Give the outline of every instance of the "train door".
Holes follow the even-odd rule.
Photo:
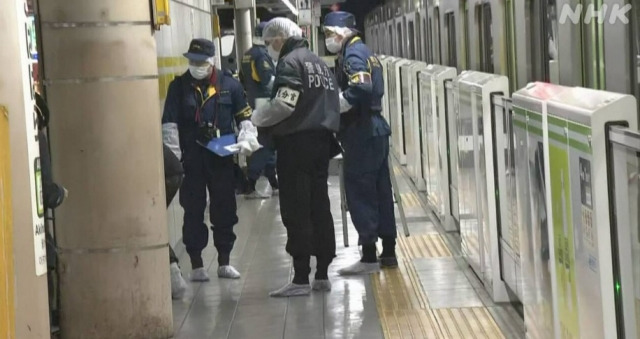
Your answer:
[[[445,25],[446,45],[446,65],[453,67],[458,67],[457,62],[457,44],[456,19],[454,11],[450,11],[444,14]]]
[[[493,21],[490,3],[484,3],[477,5],[476,16],[477,14],[477,27],[479,47],[479,65],[480,71],[487,73],[494,73],[494,67],[493,58],[494,48],[492,30]]]
[[[640,98],[640,9],[637,5],[633,8],[634,14],[633,19],[632,33],[636,37],[632,40],[635,40],[636,45],[634,50],[636,55],[636,61],[635,65],[636,71],[635,83],[636,87],[635,90],[635,94],[636,98]],[[640,106],[639,108],[639,118],[640,116]]]
[[[464,69],[469,69],[471,63],[470,59],[470,55],[469,32],[469,11],[468,4],[465,0],[461,0],[461,12],[463,17],[462,22],[462,39],[463,37],[462,47],[464,51],[464,57],[462,67],[461,69],[466,70]]]
[[[425,51],[426,55],[425,60],[429,65],[435,63],[434,60],[433,27],[433,17],[427,13],[426,20],[425,28],[426,42]]]
[[[434,49],[433,60],[434,63],[442,65],[442,58],[441,37],[441,33],[440,26],[441,28],[440,11],[440,7],[435,7],[433,15],[433,36],[435,39],[432,44]]]
[[[506,73],[509,78],[510,91],[513,92],[520,88],[518,84],[518,76],[516,52],[516,47],[517,41],[515,38],[515,33],[516,27],[514,15],[514,8],[515,6],[514,1],[506,1],[504,10],[505,12],[504,18],[505,22],[504,29],[504,39],[506,42],[504,46],[506,50],[507,71]]]
[[[396,41],[396,51],[395,49],[396,56],[401,57],[405,57],[403,46],[404,37],[403,34],[402,19],[400,19],[396,21],[396,36],[394,40]]]
[[[415,16],[415,39],[413,40],[415,45],[415,60],[423,61],[422,52],[422,41],[421,36],[422,28],[421,30],[422,22],[421,16],[420,12],[416,11]]]
[[[583,81],[583,86],[596,89],[605,89],[604,40],[604,24],[607,20],[602,21],[594,19],[587,23],[586,13],[582,29]],[[599,0],[582,0],[583,8],[592,8],[597,13],[600,11],[606,11],[606,7],[603,8],[603,1]],[[549,6],[550,11],[549,15],[555,18],[555,6]]]
[[[429,50],[430,38],[429,34],[430,30],[429,29],[429,25],[428,12],[423,16],[422,21],[422,27],[421,31],[422,41],[422,60],[428,63],[429,65]]]
[[[409,17],[410,18],[406,19],[407,25],[407,39],[406,58],[411,60],[415,60],[416,58],[416,45],[414,27],[414,19]],[[412,16],[411,14],[408,16]]]
[[[552,59],[557,55],[549,56],[549,47],[553,43],[550,39],[549,44],[543,43],[547,40],[548,30],[545,18],[546,14],[545,6],[539,1],[533,0],[527,0],[525,10],[526,41],[528,42],[527,54],[527,78],[531,81],[540,81],[549,82],[549,72],[547,60]]]

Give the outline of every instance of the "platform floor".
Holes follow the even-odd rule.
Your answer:
[[[175,337],[183,339],[218,338],[285,338],[289,339],[352,338],[374,339],[379,338],[524,338],[524,328],[522,319],[510,304],[494,304],[475,275],[460,256],[459,237],[454,233],[447,233],[431,220],[425,200],[408,180],[402,168],[395,167],[411,234],[407,239],[399,234],[398,251],[401,267],[368,276],[347,278],[338,277],[337,269],[358,259],[357,235],[349,220],[350,247],[344,247],[343,238],[338,177],[330,177],[330,194],[336,227],[337,257],[329,270],[334,289],[328,293],[314,292],[311,296],[286,299],[269,298],[268,292],[281,287],[292,278],[292,261],[285,251],[286,233],[281,223],[277,199],[259,200],[245,200],[239,197],[238,214],[241,222],[235,227],[238,238],[232,257],[232,263],[242,273],[242,279],[235,281],[221,280],[216,277],[216,254],[211,242],[204,254],[205,264],[212,278],[208,283],[191,283],[183,299],[173,302]],[[182,246],[175,248],[181,260],[184,276],[188,277],[190,264]],[[399,231],[401,224],[397,213]]]

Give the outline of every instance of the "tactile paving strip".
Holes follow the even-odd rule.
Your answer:
[[[400,195],[402,200],[403,206],[407,208],[411,208],[421,206],[419,199],[415,194],[416,193],[401,193]]]
[[[421,235],[414,235],[406,238],[401,236],[398,239],[399,246],[403,256],[409,259],[418,258],[450,257],[452,255],[441,236],[438,234],[423,234]]]
[[[504,338],[499,328],[486,308],[480,307],[478,308],[459,308],[437,309],[433,311],[442,331],[446,338],[484,338],[491,339]]]
[[[424,309],[418,310],[385,310],[382,316],[384,333],[385,338],[445,338],[439,328],[435,318],[431,310]]]
[[[424,234],[407,237],[398,236],[398,253],[399,267],[395,269],[385,269],[381,272],[372,276],[373,289],[384,335],[386,339],[407,338],[492,338],[504,338],[499,328],[488,311],[485,307],[469,308],[453,308],[432,310],[429,306],[428,297],[425,293],[416,270],[412,262],[413,258],[427,258],[452,256],[450,251],[439,234]]]

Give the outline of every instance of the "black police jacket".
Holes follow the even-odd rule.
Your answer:
[[[275,99],[277,95],[286,93],[280,89],[290,89],[299,93],[298,99],[293,112],[290,116],[269,129],[270,134],[277,136],[288,135],[307,130],[328,130],[332,132],[338,132],[340,123],[339,100],[339,88],[334,75],[325,62],[308,49],[308,43],[305,39],[298,37],[292,37],[286,41],[281,51],[277,67],[271,98]]]

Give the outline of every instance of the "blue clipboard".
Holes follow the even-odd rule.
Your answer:
[[[202,146],[219,156],[226,157],[238,153],[238,151],[230,150],[228,146],[236,144],[237,142],[235,134],[222,135],[222,136],[218,138],[214,138],[206,145],[201,144],[203,143],[197,142]]]

